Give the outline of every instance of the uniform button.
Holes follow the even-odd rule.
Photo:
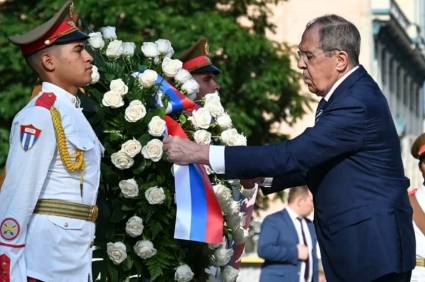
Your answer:
[[[7,263],[5,262],[2,263],[2,268],[6,268],[7,267]]]
[[[68,223],[65,223],[64,226],[66,229],[68,227]]]
[[[46,45],[50,45],[51,41],[50,43],[50,39],[49,41],[48,39],[44,41],[45,46]]]

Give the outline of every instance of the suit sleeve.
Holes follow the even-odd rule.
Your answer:
[[[293,244],[282,244],[279,240],[279,236],[285,236],[282,231],[283,227],[281,223],[277,222],[271,216],[266,217],[262,224],[261,229],[260,235],[258,243],[258,255],[268,261],[272,261],[276,262],[294,264],[295,266],[298,262],[298,253],[297,246]]]
[[[26,269],[24,253],[26,241],[27,227],[47,176],[49,168],[56,150],[56,145],[54,129],[51,120],[50,112],[47,109],[39,107],[32,107],[24,110],[14,120],[11,128],[10,147],[6,167],[6,176],[0,194],[0,258],[3,262],[0,266],[0,270],[7,275],[10,281],[27,281]],[[29,126],[28,134],[23,134],[22,131]]]
[[[366,110],[364,105],[358,101],[349,97],[345,97],[342,102],[334,101],[325,111],[321,116],[317,124],[313,128],[308,128],[300,135],[294,139],[277,144],[264,146],[232,147],[226,147],[225,152],[225,157],[226,177],[233,178],[250,178],[259,176],[268,177],[276,177],[279,184],[288,187],[294,183],[300,183],[305,184],[307,179],[307,175],[310,169],[318,167],[326,162],[356,151],[361,147],[364,141],[364,133],[366,125]]]

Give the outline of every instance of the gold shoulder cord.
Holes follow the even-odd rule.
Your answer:
[[[50,110],[55,131],[58,149],[60,154],[61,159],[64,164],[66,168],[69,172],[75,172],[80,171],[80,189],[81,197],[83,194],[83,179],[84,181],[83,175],[85,167],[84,151],[80,150],[81,149],[76,149],[75,161],[72,160],[69,152],[67,148],[66,138],[62,124],[61,119],[60,113],[56,108],[52,107]]]

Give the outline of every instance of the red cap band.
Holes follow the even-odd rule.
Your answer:
[[[62,22],[53,28],[47,33],[42,37],[34,42],[21,46],[21,50],[24,55],[29,55],[46,47],[50,46],[58,39],[74,31],[78,30],[75,24],[72,20],[67,19]]]
[[[189,72],[205,66],[211,65],[211,61],[210,61],[209,57],[205,56],[199,56],[189,60],[183,64],[183,68],[189,71]]]

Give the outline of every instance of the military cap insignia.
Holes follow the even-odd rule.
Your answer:
[[[21,125],[20,132],[20,139],[23,150],[26,151],[30,150],[34,145],[37,141],[40,136],[42,131],[31,124],[29,125]]]
[[[12,218],[7,218],[3,220],[0,226],[0,236],[4,239],[9,241],[15,239],[18,235],[20,231],[20,226],[16,220]]]

